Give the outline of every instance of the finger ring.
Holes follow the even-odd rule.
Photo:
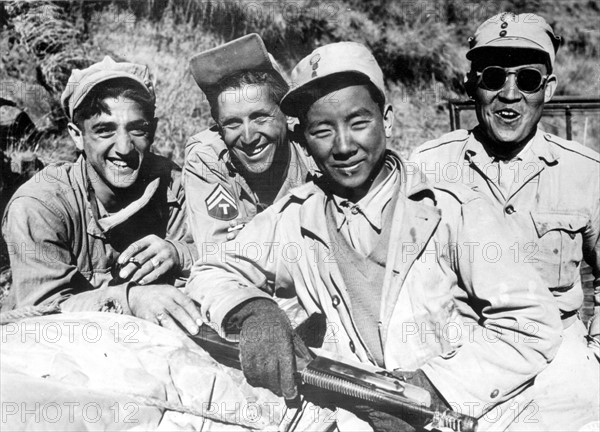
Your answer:
[[[157,259],[156,257],[151,260],[151,263],[154,269],[160,266],[161,262],[158,258]]]
[[[163,321],[165,317],[165,313],[158,313],[156,316],[156,318],[159,323],[159,325]]]
[[[128,261],[128,262],[133,264],[137,266],[138,268],[142,266],[135,258],[130,258]]]

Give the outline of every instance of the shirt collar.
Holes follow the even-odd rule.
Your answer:
[[[400,180],[399,163],[397,159],[387,154],[385,162],[389,172],[383,181],[377,185],[374,189],[369,191],[364,197],[355,204],[345,199],[335,195],[331,195],[337,211],[336,221],[338,231],[346,221],[348,212],[358,214],[362,214],[369,223],[379,231],[382,227],[383,210],[392,199],[396,186]]]
[[[524,149],[515,156],[514,160],[521,160],[526,162],[540,159],[544,160],[547,164],[553,164],[558,160],[558,155],[554,153],[545,138],[546,134],[538,128],[535,135],[527,144]],[[465,146],[464,154],[466,159],[481,166],[494,162],[498,160],[493,154],[487,151],[481,141],[481,132],[477,133],[477,127],[470,135]]]

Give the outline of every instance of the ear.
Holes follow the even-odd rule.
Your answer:
[[[393,108],[391,104],[385,104],[383,112],[383,117],[384,129],[386,138],[390,138],[392,137],[394,118]]]
[[[553,74],[547,78],[545,89],[544,97],[544,101],[545,103],[549,102],[552,98],[556,90],[557,84],[557,80],[556,76]]]
[[[158,118],[154,118],[151,122],[150,129],[150,139],[152,142],[153,143],[155,136],[157,128],[158,122]]]
[[[465,75],[463,81],[463,85],[469,98],[473,100],[475,92],[477,86],[476,81],[477,83],[477,76],[475,72],[471,71]]]
[[[69,122],[67,126],[68,131],[71,138],[75,144],[78,150],[82,151],[84,150],[83,133],[79,128],[78,126],[71,122]]]

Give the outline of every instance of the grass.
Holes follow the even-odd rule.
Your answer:
[[[459,0],[433,0],[425,2],[340,0],[335,2],[319,2],[310,0],[276,1],[234,1],[154,0],[139,2],[129,0],[22,2],[0,3],[2,28],[0,69],[1,97],[7,96],[26,111],[42,131],[33,147],[44,163],[76,158],[75,148],[65,133],[65,120],[57,103],[71,69],[84,67],[109,55],[116,59],[148,64],[155,75],[159,124],[154,147],[155,151],[182,163],[184,145],[188,138],[211,124],[208,104],[187,70],[189,58],[199,52],[250,32],[258,32],[275,58],[289,70],[315,47],[335,41],[352,40],[366,44],[374,53],[386,75],[389,99],[395,110],[395,127],[390,146],[406,155],[417,145],[449,131],[448,99],[466,98],[461,79],[468,66],[466,59],[467,39],[483,20],[501,11],[536,12],[544,17],[565,40],[557,58],[555,71],[560,79],[557,94],[600,97],[600,1],[505,0],[493,2],[466,2]],[[600,117],[596,114],[574,118],[575,136],[593,148],[600,148]],[[18,142],[9,148],[9,154],[28,150]],[[557,119],[558,133],[565,129]]]

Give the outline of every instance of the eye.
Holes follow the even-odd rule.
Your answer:
[[[332,133],[330,129],[317,129],[315,130],[310,132],[311,136],[322,139],[327,137],[331,135],[331,133]]]
[[[228,121],[230,122],[225,122],[222,127],[229,130],[234,130],[240,127],[242,123],[238,121]]]
[[[270,117],[265,115],[262,115],[254,119],[254,121],[260,124],[262,124],[266,122],[270,119]]]
[[[114,133],[114,129],[113,128],[105,127],[99,127],[95,129],[94,128],[94,133],[98,136],[102,138],[107,138],[111,137]]]
[[[141,137],[146,136],[149,134],[150,130],[150,126],[149,124],[144,122],[139,124],[132,125],[131,129],[129,131],[130,134],[137,137]]]
[[[357,120],[351,123],[351,127],[354,129],[362,130],[368,127],[370,123],[370,121],[365,119],[359,119],[361,120]]]

